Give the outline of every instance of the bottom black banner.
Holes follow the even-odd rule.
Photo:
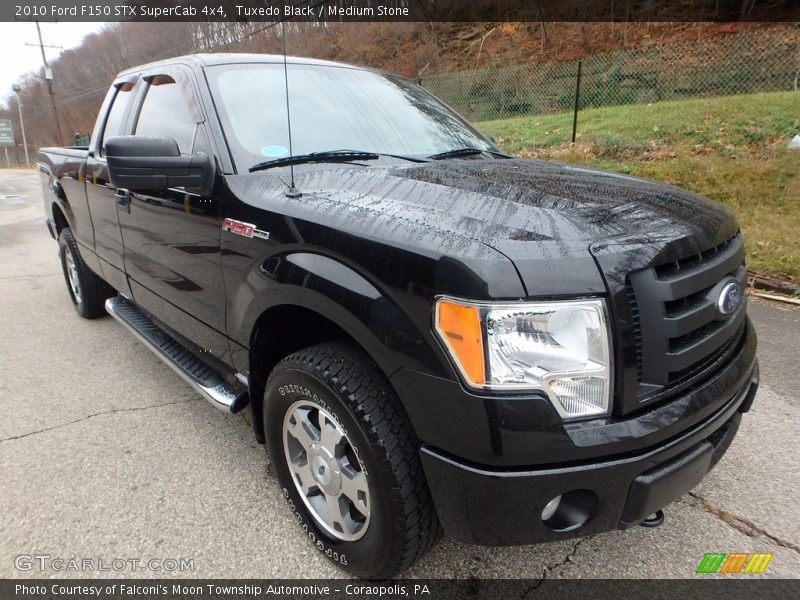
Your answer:
[[[264,598],[303,598],[326,599],[363,598],[540,598],[572,600],[590,597],[594,600],[634,598],[646,597],[650,600],[665,598],[724,598],[734,600],[800,597],[799,580],[767,580],[744,576],[709,579],[675,580],[545,580],[525,579],[485,580],[477,579],[453,580],[404,580],[381,581],[349,580],[154,580],[132,579],[119,580],[103,579],[0,580],[0,598],[20,600],[56,599],[61,600],[192,600],[197,599],[220,600],[254,600]]]

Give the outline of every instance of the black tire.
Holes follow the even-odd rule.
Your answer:
[[[416,439],[398,398],[378,368],[363,351],[348,342],[323,343],[295,353],[281,361],[270,374],[265,391],[263,415],[269,455],[284,497],[298,522],[312,543],[339,567],[358,577],[387,578],[406,570],[431,549],[442,535],[419,458]],[[306,401],[321,407],[334,418],[346,436],[345,446],[351,446],[368,485],[370,515],[361,537],[354,541],[339,540],[323,529],[307,507],[296,486],[284,448],[284,423],[290,408]]]
[[[107,314],[104,305],[106,299],[116,294],[115,290],[88,268],[80,256],[79,248],[70,228],[61,229],[58,239],[60,260],[70,298],[77,313],[84,318],[91,319]],[[70,265],[74,266],[74,272],[70,275],[71,269]]]

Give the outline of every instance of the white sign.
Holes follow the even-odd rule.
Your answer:
[[[12,147],[16,146],[13,134],[12,123],[10,120],[4,120],[0,119],[0,147]]]

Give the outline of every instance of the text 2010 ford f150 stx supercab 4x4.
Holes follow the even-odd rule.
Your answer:
[[[421,87],[389,73],[323,61],[256,55],[198,55],[143,66],[119,74],[105,99],[88,149],[43,149],[39,156],[48,226],[58,243],[69,294],[79,314],[90,319],[109,312],[213,404],[233,413],[250,404],[258,440],[267,444],[282,494],[304,533],[327,557],[356,575],[386,577],[408,568],[445,533],[460,541],[488,545],[541,543],[658,521],[652,515],[699,483],[728,448],[758,388],[756,337],[746,315],[744,250],[736,219],[723,206],[673,187],[585,168],[509,157]]]

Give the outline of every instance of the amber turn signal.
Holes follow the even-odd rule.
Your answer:
[[[486,379],[484,353],[479,311],[478,307],[463,304],[440,298],[436,306],[435,323],[436,330],[440,337],[456,360],[464,376],[474,385],[484,385]]]

